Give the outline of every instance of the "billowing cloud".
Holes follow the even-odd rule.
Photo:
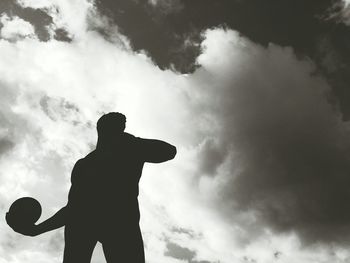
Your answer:
[[[345,200],[349,200],[348,182],[350,150],[349,139],[349,123],[342,121],[341,112],[329,102],[330,88],[326,81],[315,73],[315,65],[310,61],[299,61],[294,54],[292,49],[271,45],[266,49],[240,37],[232,31],[215,30],[209,31],[203,44],[206,50],[197,60],[203,67],[195,72],[192,80],[201,85],[198,94],[203,93],[200,108],[208,116],[208,121],[219,128],[211,135],[203,146],[200,156],[209,167],[203,166],[199,175],[224,177],[218,199],[225,212],[235,218],[233,207],[244,211],[255,210],[256,217],[261,218],[272,228],[279,231],[296,231],[304,237],[306,241],[341,241],[348,240],[345,234],[349,228],[349,213]]]

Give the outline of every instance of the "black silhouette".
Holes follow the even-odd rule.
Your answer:
[[[12,222],[10,217],[6,217],[8,224],[16,231],[24,235],[33,236],[65,226],[65,238],[64,263],[81,263],[90,262],[94,247],[98,241],[102,243],[103,249],[107,262],[121,262],[140,263],[145,262],[143,242],[139,226],[140,216],[137,197],[139,192],[138,184],[142,171],[145,162],[160,163],[173,159],[176,154],[176,147],[162,141],[139,138],[124,132],[126,119],[122,113],[108,113],[100,118],[97,123],[98,140],[96,149],[85,157],[77,161],[73,169],[71,179],[71,188],[69,193],[67,205],[60,210],[53,216],[40,224],[23,227],[18,227]]]
[[[30,197],[24,197],[16,200],[11,206],[8,213],[7,212],[6,217],[7,221],[11,222],[11,226],[12,226],[17,229],[26,228],[33,226],[38,220],[41,216],[42,210],[40,203],[35,199]]]

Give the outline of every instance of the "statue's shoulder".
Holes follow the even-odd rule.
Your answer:
[[[97,154],[96,150],[93,150],[84,157],[80,159],[76,162],[76,165],[83,165],[88,163],[92,160],[96,158]]]
[[[84,157],[79,160],[83,160],[93,157],[95,154],[96,156],[96,149],[94,150],[89,153]]]
[[[129,133],[124,133],[123,136],[125,139],[131,139],[132,140],[138,138],[133,135]]]
[[[127,143],[133,143],[131,144],[137,143],[140,139],[141,138],[137,137],[134,135],[128,133],[124,133],[123,136],[123,141]]]

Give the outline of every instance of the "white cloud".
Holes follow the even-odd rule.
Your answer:
[[[347,7],[350,3],[350,1],[348,0],[343,0],[343,1]]]
[[[28,22],[16,16],[12,17],[10,17],[6,14],[2,14],[0,18],[0,22],[2,25],[0,33],[1,38],[12,41],[20,40],[26,38],[35,38],[35,34],[34,27]]]

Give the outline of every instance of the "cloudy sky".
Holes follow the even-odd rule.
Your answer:
[[[62,229],[33,238],[16,234],[5,223],[4,216],[12,202],[21,196],[33,196],[41,202],[43,209],[42,221],[66,204],[70,182],[70,173],[75,161],[94,149],[96,138],[95,123],[101,114],[111,111],[123,112],[127,117],[127,131],[141,137],[163,139],[177,146],[179,155],[173,161],[157,165],[146,164],[140,184],[141,225],[148,263],[331,263],[350,262],[350,208],[350,122],[350,2],[338,0],[90,0],[0,0],[0,215],[0,263],[32,263],[61,262],[64,243]],[[95,249],[92,263],[105,263],[100,244]]]

